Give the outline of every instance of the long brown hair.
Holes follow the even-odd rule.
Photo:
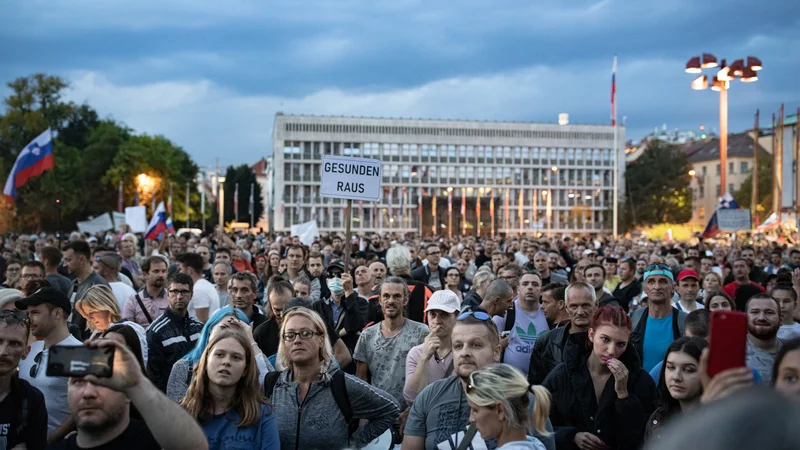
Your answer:
[[[209,356],[217,343],[227,338],[233,338],[243,347],[245,354],[246,366],[242,376],[237,383],[236,389],[231,406],[239,415],[241,419],[237,426],[241,428],[258,424],[261,418],[261,406],[268,403],[260,386],[254,353],[243,331],[237,330],[226,330],[215,334],[203,353],[199,362],[194,369],[195,375],[184,397],[180,403],[195,419],[202,423],[210,419],[214,414],[214,404],[212,396],[208,390],[209,380],[206,369]]]

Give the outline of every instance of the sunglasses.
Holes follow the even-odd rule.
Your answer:
[[[645,271],[662,270],[672,271],[671,270],[670,266],[667,265],[662,263],[657,263],[655,264],[651,264],[647,266],[646,265]]]
[[[31,368],[29,374],[31,378],[35,378],[37,376],[39,367],[42,361],[43,353],[43,351],[40,351],[34,358],[34,364]]]
[[[461,321],[466,319],[470,317],[473,317],[478,320],[482,321],[486,321],[491,320],[491,315],[485,312],[481,311],[467,311],[457,316],[457,321]]]

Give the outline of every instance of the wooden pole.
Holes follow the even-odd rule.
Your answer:
[[[754,220],[755,227],[759,227],[758,210],[758,184],[759,180],[758,176],[759,170],[759,123],[759,110],[757,109],[755,116],[755,120],[753,133],[754,151],[754,159],[752,181],[751,215],[753,222]]]
[[[351,256],[351,247],[350,243],[351,237],[350,235],[351,231],[352,202],[352,199],[348,199],[347,201],[345,213],[345,253],[344,257],[345,271],[349,272],[350,268]]]

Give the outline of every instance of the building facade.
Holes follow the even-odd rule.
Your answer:
[[[611,126],[407,119],[359,118],[286,115],[277,113],[273,130],[273,221],[275,231],[288,231],[292,225],[316,219],[321,231],[344,231],[346,201],[319,197],[320,167],[323,154],[381,159],[383,163],[382,198],[377,202],[353,202],[352,227],[353,232],[394,232],[448,235],[480,235],[607,232],[611,230],[614,180],[614,130]],[[617,146],[620,195],[624,191],[624,127],[617,127]]]

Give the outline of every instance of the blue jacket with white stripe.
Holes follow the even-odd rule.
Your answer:
[[[165,393],[170,373],[174,364],[191,350],[200,337],[203,326],[201,322],[189,316],[187,311],[185,318],[179,315],[168,307],[163,314],[154,320],[147,330],[148,359],[147,366],[148,377],[158,389]]]

